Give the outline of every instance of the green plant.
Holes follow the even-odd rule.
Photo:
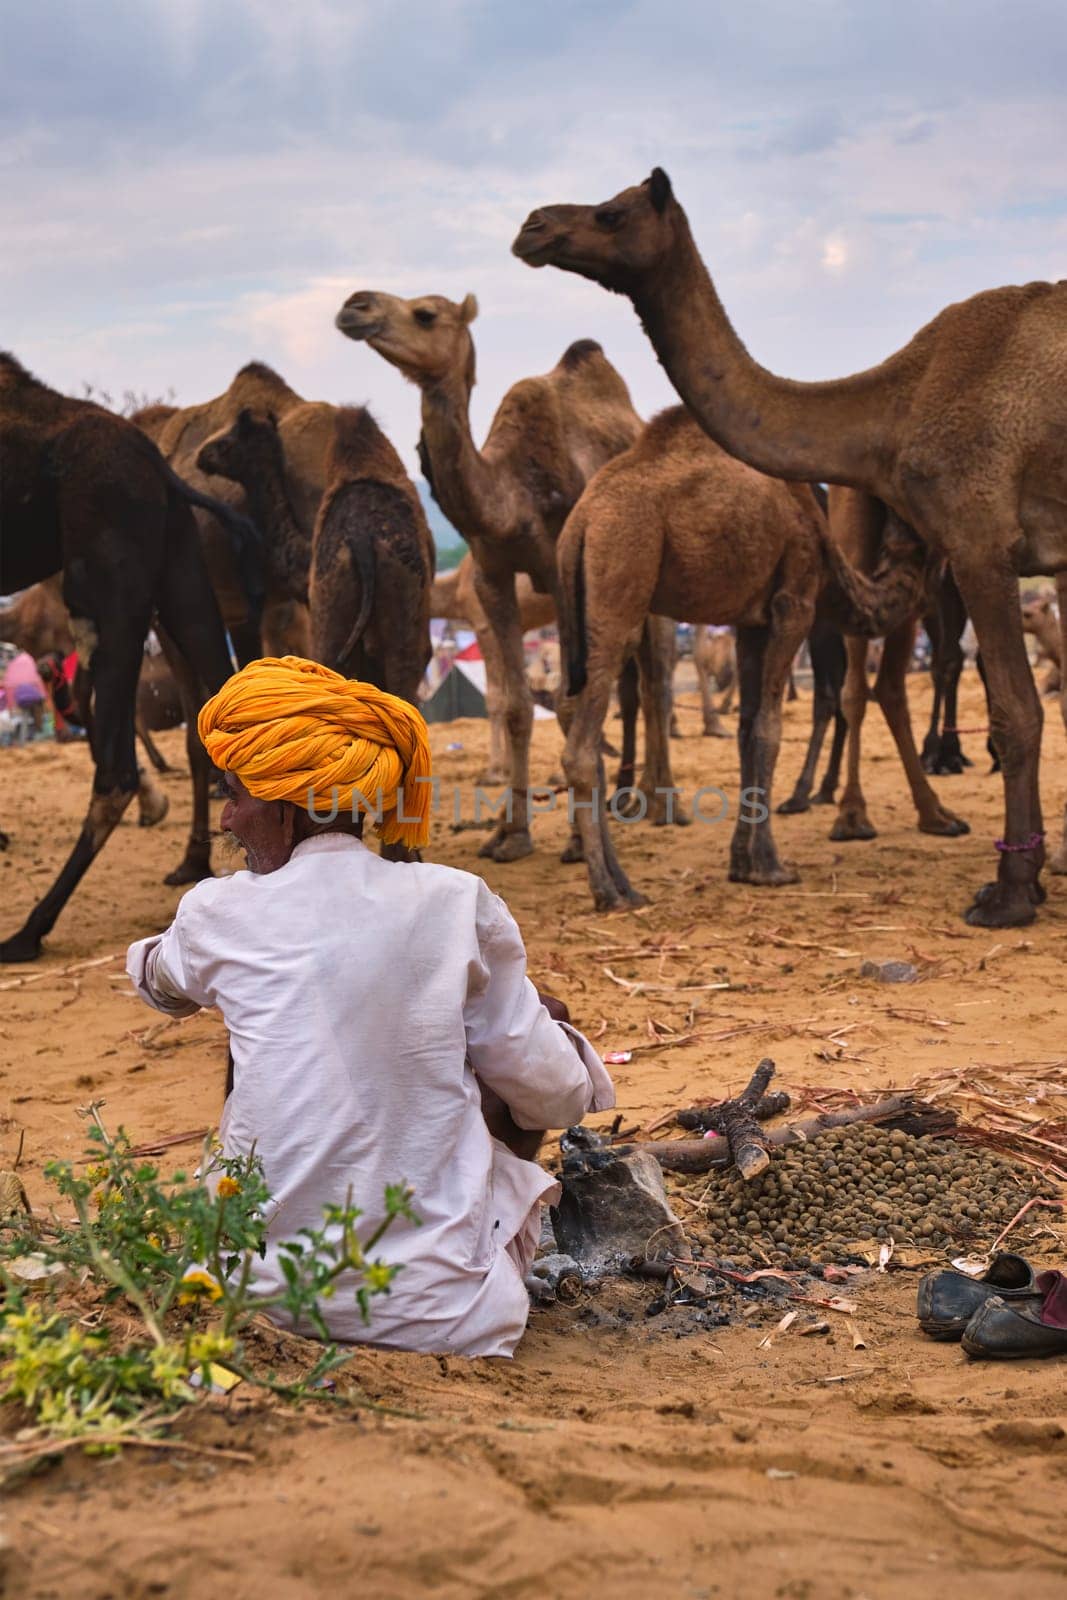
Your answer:
[[[374,1296],[387,1293],[398,1269],[373,1253],[389,1227],[400,1215],[416,1223],[404,1186],[386,1187],[381,1222],[363,1239],[359,1234],[360,1209],[350,1200],[325,1208],[322,1224],[276,1246],[284,1283],[276,1294],[255,1293],[255,1258],[265,1253],[270,1196],[257,1155],[226,1159],[206,1143],[200,1168],[209,1182],[189,1180],[182,1172],[165,1181],[155,1164],[136,1158],[125,1131],[109,1136],[93,1105],[88,1166],[79,1174],[69,1162],[52,1163],[45,1172],[75,1216],[39,1227],[32,1219],[12,1218],[0,1231],[0,1278],[6,1292],[0,1315],[0,1401],[18,1402],[31,1412],[38,1428],[55,1437],[82,1438],[113,1446],[196,1398],[195,1373],[210,1387],[216,1362],[240,1376],[292,1394],[305,1394],[348,1357],[332,1345],[322,1307],[345,1283],[367,1321]],[[274,1309],[294,1326],[310,1326],[324,1342],[322,1354],[299,1386],[283,1386],[250,1370],[241,1337],[254,1314]],[[87,1333],[75,1315],[55,1305],[55,1297],[70,1280],[102,1290],[101,1325]],[[62,1270],[59,1279],[43,1279],[53,1303],[43,1306],[23,1282],[26,1260]],[[120,1338],[108,1327],[107,1312],[121,1305],[137,1314],[138,1335]]]

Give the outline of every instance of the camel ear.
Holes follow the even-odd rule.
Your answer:
[[[649,181],[650,199],[655,210],[659,213],[664,212],[667,202],[674,196],[670,180],[663,168],[657,167],[652,170]]]
[[[459,312],[462,325],[468,325],[476,319],[479,309],[477,300],[474,294],[468,293],[461,304]]]

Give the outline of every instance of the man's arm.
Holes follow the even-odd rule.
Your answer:
[[[181,1017],[192,1015],[202,1006],[211,1002],[201,989],[183,940],[180,924],[182,907],[180,905],[175,920],[164,933],[133,943],[128,949],[126,970],[136,991],[148,1004],[170,1016]]]
[[[606,1110],[614,1106],[614,1089],[602,1062],[586,1039],[564,1021],[556,1022],[527,976],[525,952],[517,926],[504,905],[486,890],[479,908],[479,939],[485,977],[469,998],[465,1012],[469,1059],[477,1077],[502,1100],[517,1128],[531,1130],[564,1127],[580,1121],[589,1110]],[[562,1003],[548,997],[553,1006],[565,1010]]]

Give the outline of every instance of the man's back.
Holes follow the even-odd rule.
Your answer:
[[[382,1242],[385,1259],[404,1264],[387,1301],[375,1301],[371,1328],[365,1328],[342,1279],[326,1315],[336,1338],[506,1354],[526,1322],[526,1292],[507,1246],[554,1180],[491,1139],[482,1114],[477,1073],[512,1107],[523,1126],[558,1126],[580,1117],[595,1099],[589,1071],[527,983],[521,940],[507,910],[479,878],[446,867],[383,861],[350,835],[323,832],[299,844],[286,864],[272,873],[243,873],[199,885],[186,896],[160,950],[162,986],[198,1005],[219,1005],[230,1033],[235,1072],[220,1131],[227,1156],[257,1150],[273,1197],[271,1239],[277,1243],[321,1222],[323,1205],[351,1197],[365,1212],[362,1230],[380,1222],[386,1183],[409,1183],[421,1226],[398,1220]],[[277,1287],[277,1259],[270,1248],[261,1275],[265,1292]],[[135,958],[133,947],[130,970],[146,997],[159,1004]]]

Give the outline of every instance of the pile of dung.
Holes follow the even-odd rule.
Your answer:
[[[945,1138],[917,1137],[867,1124],[856,1124],[819,1135],[808,1143],[773,1149],[771,1167],[752,1183],[745,1183],[735,1168],[696,1175],[675,1175],[670,1188],[690,1239],[708,1254],[745,1263],[805,1266],[846,1258],[857,1242],[893,1240],[895,1245],[930,1247],[931,1253],[949,1246],[987,1245],[1024,1204],[1033,1186],[1018,1167],[998,1155]]]

